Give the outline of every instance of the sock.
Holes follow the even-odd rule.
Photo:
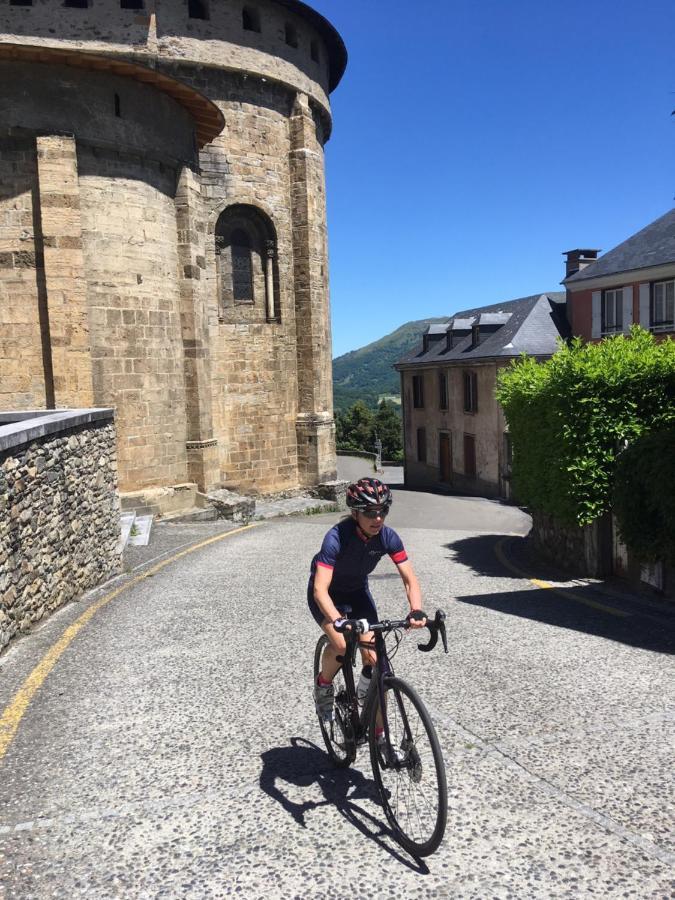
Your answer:
[[[320,673],[317,679],[317,684],[320,686],[327,686],[333,683],[330,681],[324,680],[321,674]]]

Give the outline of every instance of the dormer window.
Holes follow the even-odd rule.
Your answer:
[[[472,347],[477,347],[480,343],[480,326],[476,324],[472,326]]]
[[[243,8],[242,15],[242,25],[244,30],[261,33],[260,16],[258,10],[252,7],[247,6]]]
[[[297,49],[298,46],[298,39],[297,30],[294,25],[286,22],[285,29],[285,41],[287,45]]]

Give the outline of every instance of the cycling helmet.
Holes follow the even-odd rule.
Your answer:
[[[357,510],[363,510],[371,507],[380,506],[388,508],[394,499],[388,486],[375,478],[366,477],[348,486],[346,493],[346,503],[349,508]]]

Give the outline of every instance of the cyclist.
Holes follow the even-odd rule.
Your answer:
[[[342,665],[338,659],[346,650],[345,638],[333,626],[344,616],[355,619],[362,618],[375,623],[379,618],[368,584],[368,577],[383,556],[388,554],[396,566],[404,585],[410,609],[408,620],[412,628],[422,628],[426,623],[426,615],[422,610],[419,584],[401,540],[395,531],[383,524],[393,500],[390,488],[376,478],[363,478],[347,487],[346,500],[351,516],[343,519],[326,533],[320,551],[313,557],[308,588],[308,605],[315,620],[325,633],[329,641],[322,658],[322,668],[314,688],[314,697],[317,713],[324,721],[332,721],[334,690],[332,681]],[[370,648],[374,636],[370,632],[361,638],[362,671],[357,690],[360,700],[365,696],[376,659],[375,654]],[[348,607],[352,610],[347,614],[342,612]]]

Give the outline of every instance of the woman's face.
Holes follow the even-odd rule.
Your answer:
[[[376,536],[381,530],[384,524],[384,520],[386,512],[379,511],[378,517],[373,518],[365,516],[362,511],[354,510],[352,513],[361,531],[369,538]]]

